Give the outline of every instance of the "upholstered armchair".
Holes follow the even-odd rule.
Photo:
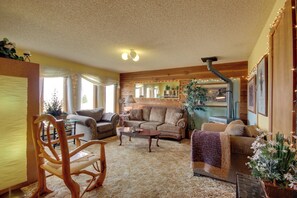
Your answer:
[[[233,121],[233,124],[228,124],[230,125],[218,123],[202,123],[201,131],[217,132],[224,133],[229,136],[230,146],[230,152],[231,160],[229,172],[227,178],[223,179],[224,180],[228,181],[232,183],[236,183],[236,173],[239,172],[247,174],[250,174],[250,171],[246,165],[248,161],[248,156],[252,156],[253,154],[251,147],[253,142],[255,141],[255,137],[259,134],[258,133],[255,126],[245,126],[242,122],[238,120],[239,121]],[[217,175],[210,174],[201,169],[193,169],[195,175],[203,175],[219,179],[222,179],[222,178],[215,176]]]
[[[115,113],[103,113],[104,109],[102,108],[96,108],[98,109],[88,110],[82,110],[76,111],[76,114],[71,114],[67,116],[67,119],[70,119],[77,120],[76,129],[76,134],[84,133],[84,137],[81,139],[86,141],[91,140],[100,139],[115,135],[116,135],[116,127],[119,121],[119,115]]]

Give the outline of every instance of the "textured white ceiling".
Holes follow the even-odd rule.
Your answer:
[[[47,1],[35,0],[10,0],[0,2],[0,37],[7,37],[12,41],[16,42],[18,47],[51,55],[93,66],[120,72],[127,72],[202,65],[201,57],[210,56],[218,56],[218,63],[247,60],[276,0],[51,0]],[[140,54],[140,62],[121,60],[121,53],[132,48]]]

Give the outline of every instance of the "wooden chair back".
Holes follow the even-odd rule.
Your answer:
[[[106,175],[105,146],[106,142],[99,140],[93,140],[81,145],[79,138],[83,137],[83,134],[79,134],[70,136],[66,136],[64,121],[62,120],[57,120],[50,115],[33,116],[33,134],[32,132],[34,146],[37,159],[38,175],[38,187],[33,197],[36,197],[53,192],[46,187],[46,178],[45,171],[47,171],[63,179],[65,184],[69,189],[73,198],[81,197],[86,191],[90,191],[102,185]],[[82,194],[80,196],[80,186],[72,179],[71,175],[78,175],[80,174],[85,174],[91,176],[92,178]],[[68,145],[68,139],[75,139],[76,145],[77,146],[74,150],[70,151]],[[95,150],[96,152],[85,151],[84,149],[95,144],[100,145],[100,150]],[[55,150],[54,145],[59,143],[60,147],[60,154]],[[95,173],[84,168],[93,166]],[[58,134],[56,139],[54,133]]]

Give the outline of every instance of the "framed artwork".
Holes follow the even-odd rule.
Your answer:
[[[206,106],[227,106],[226,93],[227,88],[227,84],[207,84],[200,86],[207,89],[207,95],[206,93],[207,100],[205,103]],[[218,99],[217,96],[220,94],[225,97],[222,97]]]
[[[248,82],[248,110],[254,113],[256,113],[256,75],[252,77]]]
[[[268,87],[267,89],[268,81],[268,57],[269,56],[265,55],[258,64],[257,67],[257,100],[258,104],[257,109],[258,113],[262,115],[267,116],[267,103]]]

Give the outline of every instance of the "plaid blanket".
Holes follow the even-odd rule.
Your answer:
[[[192,134],[191,143],[191,151],[192,167],[194,170],[197,169],[204,171],[210,174],[212,174],[216,177],[224,179],[228,177],[231,162],[230,141],[228,134],[221,132],[214,132],[194,130]]]

